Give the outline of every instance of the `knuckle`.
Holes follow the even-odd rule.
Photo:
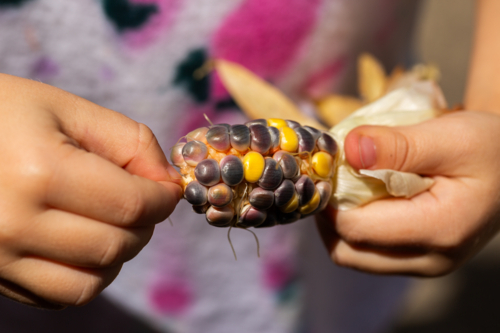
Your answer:
[[[101,253],[98,260],[97,265],[102,268],[120,265],[136,256],[149,241],[153,234],[155,227],[153,226],[149,226],[147,227],[140,227],[134,228],[134,231],[124,230],[117,228],[116,232],[110,235],[110,240]]]
[[[23,161],[22,166],[16,167],[15,173],[17,173],[16,177],[18,189],[29,191],[31,193],[39,193],[44,191],[49,188],[50,182],[54,175],[54,166],[52,162],[43,156],[32,156],[28,159]]]
[[[442,237],[442,236],[434,240],[433,239],[432,245],[433,247],[438,249],[441,251],[450,251],[455,249],[458,248],[461,242],[460,237],[459,237],[455,235],[449,235]]]
[[[353,265],[352,264],[348,256],[343,252],[336,249],[331,254],[331,258],[333,262],[339,266],[346,267],[350,267]]]
[[[348,224],[338,223],[336,227],[338,234],[342,240],[349,244],[356,245],[361,245],[370,242],[370,237],[367,233],[355,225],[358,224],[354,221],[350,221],[352,222]]]
[[[356,229],[352,228],[347,231],[339,234],[341,237],[346,243],[356,245],[360,245],[365,243],[368,242],[368,241],[363,233],[358,232]]]
[[[133,191],[127,198],[123,203],[121,210],[121,217],[119,221],[121,225],[131,225],[138,221],[141,216],[142,216],[144,212],[146,207],[144,202],[143,197],[140,191]]]
[[[468,236],[467,233],[461,230],[453,229],[455,230],[451,230],[443,231],[436,233],[431,241],[431,246],[441,252],[447,252],[454,251],[458,249],[464,245],[467,241]]]
[[[147,151],[149,147],[157,142],[157,140],[154,134],[150,128],[144,124],[140,123],[137,125],[139,126],[138,135],[138,140],[139,144],[137,152],[139,154],[142,152]]]
[[[441,254],[436,254],[431,256],[426,264],[418,271],[418,275],[425,277],[438,277],[446,275],[454,271],[457,267],[458,263],[450,258]]]
[[[90,274],[86,276],[85,280],[79,287],[79,291],[75,300],[71,305],[80,306],[84,305],[88,303],[98,296],[100,292],[103,288],[103,282],[101,278],[100,278]]]
[[[124,155],[128,156],[126,164],[130,163],[136,159],[139,158],[147,152],[149,148],[157,144],[157,140],[154,134],[150,128],[144,124],[140,123],[135,123],[136,126],[131,136],[135,139],[133,140],[134,144],[132,145],[127,145],[121,148],[125,150]]]
[[[330,254],[330,256],[333,262],[338,265],[344,267],[352,267],[352,258],[349,253],[350,252],[346,250],[346,246],[341,246],[341,241],[336,244],[336,245],[332,250]]]
[[[112,236],[100,258],[98,265],[101,267],[106,267],[115,265],[121,263],[123,256],[125,252],[126,246],[124,238],[119,235]]]
[[[3,210],[0,219],[0,244],[5,248],[9,247],[11,249],[23,247],[19,244],[21,244],[20,239],[27,239],[30,235],[30,230],[32,230],[33,224],[37,223],[36,218],[30,215],[21,214],[16,210],[11,211]]]
[[[353,245],[362,245],[367,243],[368,241],[363,235],[355,230],[351,230],[343,234],[341,234],[341,238],[347,243]]]
[[[406,136],[399,132],[395,131],[394,130],[392,139],[393,145],[392,155],[389,159],[393,165],[389,166],[395,170],[401,170],[403,171],[408,169],[412,161],[415,157],[415,144]]]
[[[19,238],[22,233],[22,227],[25,225],[21,223],[12,223],[13,219],[4,216],[0,222],[0,243],[4,246],[11,245],[15,244],[19,242]]]

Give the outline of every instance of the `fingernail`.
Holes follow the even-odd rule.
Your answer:
[[[175,168],[171,166],[168,166],[167,170],[169,174],[171,179],[174,180],[179,180],[183,177],[175,170]]]
[[[370,168],[376,164],[376,148],[373,140],[369,137],[361,136],[359,140],[359,151],[361,163],[364,169]]]

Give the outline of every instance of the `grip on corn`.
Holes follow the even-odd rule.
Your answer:
[[[196,213],[205,214],[209,224],[220,227],[269,227],[279,224],[288,224],[301,218],[318,212],[325,208],[331,196],[333,187],[331,178],[334,173],[337,146],[334,140],[329,134],[307,126],[302,127],[297,122],[280,119],[257,119],[242,125],[233,125],[221,124],[197,129],[186,136],[188,143],[178,143],[171,152],[171,162],[180,168],[184,181],[185,199],[193,205],[193,209]]]

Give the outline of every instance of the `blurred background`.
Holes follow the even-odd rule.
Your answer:
[[[429,279],[413,279],[404,300],[401,304],[397,315],[392,321],[391,327],[382,333],[424,333],[447,332],[459,333],[479,332],[483,333],[500,332],[500,322],[498,318],[497,301],[500,297],[500,237],[497,237],[478,255],[457,271],[445,277]],[[414,56],[417,62],[434,64],[441,70],[442,78],[440,83],[451,107],[463,101],[474,21],[474,0],[423,0],[419,9],[418,20],[413,41]],[[90,317],[103,318],[99,324],[102,332],[114,332],[107,324],[114,321],[121,320],[121,332],[156,332],[132,317],[124,318],[118,308],[101,298],[93,302],[94,306],[86,313]],[[79,319],[77,309],[68,309],[61,313],[33,311],[30,320],[41,322],[45,319],[54,316],[64,325],[73,325]],[[89,323],[80,323],[73,332],[90,332]],[[0,332],[15,332],[6,326],[7,318],[3,318]],[[5,303],[5,307],[12,308],[21,306],[1,298],[0,303]],[[319,241],[320,252],[325,253]],[[46,331],[41,326],[39,331]],[[317,232],[311,228],[311,232]]]
[[[440,68],[442,76],[440,83],[442,87],[450,105],[462,102],[467,74],[470,51],[472,44],[474,17],[474,0],[424,0],[421,4],[413,41],[414,54],[418,62],[431,63],[435,64]]]
[[[483,333],[500,332],[500,321],[498,321],[498,305],[500,298],[500,238],[496,237],[482,252],[460,269],[452,274],[441,278],[427,279],[415,279],[396,320],[390,333],[479,332]],[[463,101],[474,21],[474,0],[428,0],[423,2],[420,10],[418,24],[416,28],[413,48],[416,58],[420,62],[436,64],[440,68],[442,76],[440,83],[451,106]]]

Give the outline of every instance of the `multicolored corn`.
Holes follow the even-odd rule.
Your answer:
[[[187,134],[186,141],[176,144],[171,151],[171,163],[180,168],[184,183],[184,197],[198,214],[205,214],[209,224],[219,227],[259,228],[291,223],[325,209],[333,190],[332,182],[338,145],[329,134],[308,126],[302,126],[295,121],[279,119],[257,119],[241,125],[220,124],[200,128]]]

